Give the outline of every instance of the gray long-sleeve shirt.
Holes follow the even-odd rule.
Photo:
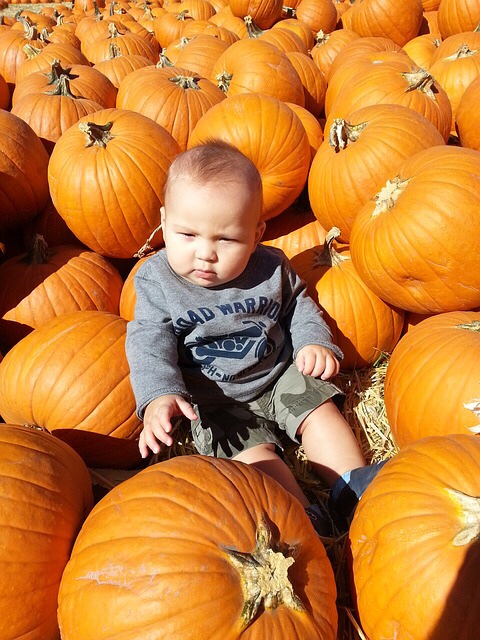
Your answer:
[[[252,255],[244,272],[234,280],[218,287],[205,288],[194,284],[177,275],[168,264],[165,249],[146,260],[135,276],[136,301],[135,319],[127,324],[126,351],[131,373],[131,381],[137,404],[137,415],[142,419],[146,407],[156,397],[167,394],[179,394],[198,404],[217,404],[233,400],[247,401],[257,396],[280,375],[302,347],[313,343],[331,348],[340,360],[344,355],[332,342],[331,333],[316,304],[306,293],[304,285],[281,250],[259,245]]]

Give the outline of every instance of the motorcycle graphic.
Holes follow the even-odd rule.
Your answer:
[[[273,350],[275,345],[267,336],[265,331],[266,325],[260,321],[243,321],[243,325],[251,325],[237,333],[230,333],[216,338],[216,340],[206,343],[203,342],[191,348],[192,357],[194,361],[203,364],[211,364],[216,358],[239,359],[243,359],[254,347],[256,359],[261,360],[269,355]],[[196,340],[201,341],[201,337]]]

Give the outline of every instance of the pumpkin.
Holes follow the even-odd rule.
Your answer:
[[[20,17],[19,20],[23,27],[23,31],[10,29],[0,33],[0,75],[4,78],[8,85],[10,93],[12,95],[16,80],[16,73],[19,66],[27,59],[27,55],[23,48],[27,45],[33,44],[40,49],[46,46],[46,43],[39,39],[39,33],[35,24],[28,17]]]
[[[59,595],[59,623],[63,640],[111,640],[145,638],[145,632],[165,640],[219,640],[281,638],[292,640],[335,640],[337,624],[334,575],[324,548],[299,502],[268,476],[252,466],[229,460],[190,455],[178,457],[150,466],[114,488],[96,505],[85,522],[63,575]]]
[[[325,33],[321,31],[317,33],[314,46],[311,49],[311,57],[323,74],[326,80],[328,81],[331,65],[338,54],[352,42],[360,38],[360,36],[351,30],[342,28],[329,33]]]
[[[374,104],[399,104],[413,109],[431,121],[441,133],[445,141],[448,141],[452,120],[452,108],[448,95],[432,73],[417,66],[404,53],[393,54],[389,56],[397,56],[396,60],[385,60],[381,65],[375,62],[362,68],[357,66],[358,73],[353,76],[354,64],[351,69],[349,79],[334,93],[333,86],[340,78],[340,69],[331,80],[326,94],[325,111],[328,117],[344,118],[357,109]]]
[[[134,70],[152,65],[151,60],[141,55],[130,54],[124,55],[118,47],[113,42],[109,48],[108,57],[92,67],[99,71],[107,77],[117,89],[124,77]]]
[[[429,68],[431,64],[432,58],[441,43],[441,41],[437,35],[433,34],[423,34],[414,38],[404,45],[403,50],[415,63],[418,67]]]
[[[308,25],[297,18],[285,18],[274,24],[271,28],[275,30],[279,28],[289,30],[298,35],[303,42],[307,50],[310,51],[314,47],[315,41],[313,34]]]
[[[200,76],[196,72],[177,67],[168,67],[163,68],[149,67],[132,72],[120,83],[117,99],[117,108],[134,111],[140,113],[156,122],[169,132],[178,144],[181,150],[185,150],[191,132],[201,117],[213,106],[225,99],[224,93],[210,81]]]
[[[48,72],[51,68],[52,62],[57,61],[65,67],[69,67],[73,65],[90,65],[87,59],[76,46],[65,44],[60,44],[50,43],[41,49],[37,49],[32,45],[25,45],[24,50],[27,54],[27,59],[19,65],[16,75],[16,85],[27,77],[29,74],[37,72]]]
[[[140,258],[129,271],[122,287],[120,296],[119,307],[119,313],[121,317],[128,321],[133,320],[134,319],[134,315],[136,300],[136,293],[134,283],[134,278],[139,268],[151,254],[149,254]]]
[[[473,31],[477,28],[480,21],[480,6],[476,0],[442,0],[438,8],[438,24],[442,38],[446,38],[454,34],[459,33]]]
[[[478,581],[480,562],[478,539],[480,518],[480,440],[474,435],[429,436],[413,443],[387,462],[366,490],[357,507],[349,532],[353,561],[353,576],[360,620],[366,636],[372,640],[391,638],[423,640],[470,640],[477,637],[480,624]]]
[[[340,242],[349,242],[353,223],[358,211],[375,194],[406,158],[425,148],[445,143],[435,126],[424,117],[413,110],[404,106],[391,104],[370,105],[352,112],[348,118],[328,119],[325,131],[326,140],[319,148],[313,160],[308,179],[308,189],[310,204],[315,215],[324,228],[338,227],[341,233]]]
[[[59,634],[57,619],[57,597],[61,578],[75,539],[93,503],[92,489],[88,470],[78,455],[68,446],[50,434],[23,426],[0,424],[0,493],[2,497],[2,508],[0,512],[0,562],[3,570],[0,579],[0,635],[3,639],[58,640]]]
[[[473,32],[465,34],[456,34],[445,39],[434,53],[429,71],[434,76],[449,98],[452,112],[451,131],[455,133],[456,114],[460,100],[468,87],[480,74],[480,33]]]
[[[154,33],[157,41],[162,49],[168,46],[183,35],[183,29],[187,21],[192,19],[187,15],[188,11],[181,11],[180,13],[176,14],[168,12],[156,19],[154,23]]]
[[[108,26],[108,32],[105,36],[87,44],[82,43],[82,51],[89,61],[94,65],[108,58],[109,52],[110,44],[115,43],[124,54],[133,54],[148,57],[154,64],[157,60],[160,49],[158,42],[147,38],[129,31],[123,33],[119,30],[114,22],[110,22]]]
[[[480,76],[477,76],[466,89],[458,104],[456,115],[456,131],[458,135],[461,146],[471,148],[480,151],[480,126],[478,106],[480,98]]]
[[[62,75],[68,79],[68,84],[71,92],[74,96],[81,97],[91,100],[103,108],[110,108],[116,105],[117,90],[110,80],[102,73],[88,65],[80,64],[74,64],[65,69],[58,60],[54,60],[47,68],[30,74],[22,80],[18,80],[12,96],[13,107],[27,93],[39,93],[51,91]]]
[[[48,153],[51,154],[56,143],[63,133],[82,118],[102,109],[101,105],[89,99],[75,96],[71,91],[68,76],[61,75],[55,80],[54,87],[50,90],[24,94],[12,107],[11,112],[27,122],[42,141]]]
[[[173,159],[180,151],[179,145],[163,127],[144,115],[123,109],[104,109],[82,119],[62,135],[52,153],[48,169],[48,179],[52,201],[59,213],[79,240],[94,251],[108,257],[128,258],[133,257],[160,223],[160,207],[163,202],[163,190],[167,170]]]
[[[239,38],[234,32],[224,27],[214,24],[209,20],[191,20],[186,22],[185,26],[183,30],[182,36],[189,39],[198,35],[209,35],[224,42],[229,45],[238,40]]]
[[[405,310],[424,313],[473,309],[480,305],[480,258],[477,248],[478,211],[480,204],[480,152],[468,149],[443,145],[423,150],[406,159],[373,199],[362,207],[353,222],[350,243],[352,259],[361,277],[374,292],[386,301]]]
[[[332,0],[300,0],[295,9],[295,14],[296,18],[308,25],[313,33],[316,34],[321,30],[325,33],[330,33],[336,29],[338,18],[336,9]]]
[[[403,0],[401,4],[396,0],[363,0],[362,2],[356,3],[342,16],[343,24],[361,36],[377,36],[390,38],[401,47],[418,34],[422,21],[423,9],[421,0]],[[348,17],[348,23],[344,24]]]
[[[319,72],[318,68],[312,59],[308,55],[298,52],[287,52],[287,56],[295,69],[304,87],[305,107],[315,118],[319,118],[323,114],[327,84],[322,72]]]
[[[188,144],[189,148],[203,143],[213,138],[220,139],[235,146],[254,162],[261,175],[263,188],[263,200],[262,219],[267,220],[287,209],[301,193],[305,185],[310,165],[311,157],[310,145],[305,128],[298,117],[287,104],[267,95],[251,93],[243,93],[226,99],[214,106],[200,118],[191,135]]]
[[[346,249],[336,251],[332,243],[341,233],[337,227],[328,232],[323,246],[312,247],[292,258],[292,266],[307,285],[307,291],[323,311],[324,317],[332,333],[334,343],[345,353],[340,367],[344,370],[358,369],[373,364],[383,352],[391,352],[399,340],[404,322],[404,312],[396,309],[384,302],[367,287],[358,275]]]
[[[425,436],[458,433],[475,433],[479,432],[480,402],[480,366],[478,355],[480,344],[480,313],[474,311],[462,312],[455,311],[427,317],[407,332],[398,343],[391,356],[387,369],[384,388],[385,407],[392,434],[399,448]],[[416,373],[412,377],[412,367]]]
[[[330,68],[328,79],[331,79],[338,69],[345,68],[358,56],[362,56],[368,52],[372,53],[377,52],[400,51],[402,48],[389,38],[377,36],[366,36],[353,39],[345,46],[340,49],[332,61]]]
[[[140,457],[135,439],[140,434],[141,424],[135,413],[135,402],[129,379],[129,369],[125,354],[126,321],[115,314],[103,311],[85,310],[61,315],[34,330],[14,346],[5,356],[0,364],[0,414],[7,423],[28,424],[45,428],[72,446],[83,458],[88,466],[104,468],[129,468],[139,463]]]
[[[297,200],[292,206],[286,209],[283,213],[267,221],[265,231],[261,239],[262,244],[280,248],[290,260],[296,255],[308,249],[324,243],[326,232],[320,224],[314,217],[310,209],[299,206]]]
[[[216,25],[221,26],[230,30],[237,35],[239,40],[240,39],[248,37],[246,25],[244,21],[233,14],[229,5],[228,5],[218,11],[210,20],[210,22]]]
[[[261,93],[283,101],[296,103],[301,106],[305,106],[304,87],[295,69],[285,53],[281,51],[274,45],[260,39],[250,39],[246,38],[233,43],[217,60],[212,71],[211,80],[218,86],[230,97],[246,93]]]
[[[312,161],[318,149],[323,141],[323,133],[321,125],[317,118],[309,111],[305,108],[292,103],[286,103],[294,112],[299,118],[304,126],[310,144],[311,156]]]
[[[77,310],[95,309],[118,314],[120,297],[123,281],[118,271],[107,259],[93,252],[84,250],[81,246],[65,245],[50,249],[41,235],[35,235],[28,253],[18,255],[0,265],[0,312],[7,323],[1,321],[2,329],[12,321],[33,328],[38,328],[54,317]],[[2,331],[3,339],[9,329]]]
[[[187,40],[184,47],[178,53],[176,66],[191,71],[205,79],[210,78],[215,64],[218,59],[230,45],[226,41],[212,35],[202,34],[198,34]]]
[[[49,193],[47,174],[48,160],[48,154],[39,137],[27,123],[19,117],[5,110],[0,110],[0,129],[2,133],[0,137],[0,170],[2,178],[0,188],[0,229],[2,233],[9,229],[19,228],[24,222],[32,220],[43,208],[47,204]]]
[[[282,0],[229,0],[229,6],[234,16],[244,19],[248,15],[254,23],[261,29],[267,29],[280,20],[283,5]]]

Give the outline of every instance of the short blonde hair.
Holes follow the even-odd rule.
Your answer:
[[[175,157],[167,172],[166,181],[164,189],[164,201],[171,184],[178,180],[187,178],[191,182],[203,185],[215,183],[224,184],[244,182],[250,186],[253,191],[258,191],[261,197],[262,191],[262,182],[260,174],[254,163],[237,148],[221,140],[213,139],[183,152]]]

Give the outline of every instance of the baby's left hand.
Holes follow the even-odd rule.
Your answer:
[[[332,350],[326,347],[319,345],[305,345],[297,354],[295,361],[298,371],[304,375],[309,375],[313,377],[319,377],[323,380],[327,380],[339,373],[340,369],[340,364]]]

